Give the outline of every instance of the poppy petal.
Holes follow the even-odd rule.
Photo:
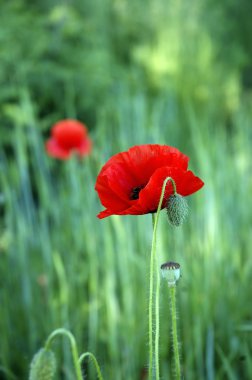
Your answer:
[[[165,166],[174,166],[179,167],[186,170],[188,166],[189,158],[178,150],[178,149],[170,146],[154,144],[147,144],[145,145],[140,145],[131,147],[128,151],[116,154],[110,158],[106,164],[102,167],[102,172],[105,172],[107,168],[116,164],[120,163],[125,165],[125,169],[129,172],[139,181],[143,184],[147,183],[150,177],[156,169]]]
[[[98,179],[96,185],[95,189],[99,194],[100,200],[103,206],[109,208],[110,208],[116,211],[118,210],[122,210],[129,207],[128,203],[123,199],[121,199],[115,191],[111,188],[109,184],[108,177],[106,176],[99,176],[99,181]]]
[[[49,156],[56,158],[63,159],[67,159],[70,157],[70,153],[69,150],[63,149],[57,142],[54,138],[50,138],[45,144],[46,150]]]
[[[84,156],[88,155],[90,152],[92,148],[92,142],[87,136],[83,141],[80,147],[76,148],[76,150],[81,157]]]
[[[133,207],[128,207],[121,210],[114,211],[116,210],[112,209],[109,208],[105,210],[100,212],[97,216],[100,219],[113,215],[138,215],[146,213],[147,212],[142,212],[141,208],[131,206]]]
[[[197,191],[202,187],[203,187],[204,183],[200,178],[194,175],[192,171],[185,171],[179,168],[171,167],[162,167],[164,168],[157,169],[144,189],[140,191],[139,196],[136,207],[141,209],[146,212],[152,212],[156,211],[158,206],[161,194],[162,188],[164,182],[167,177],[171,177],[175,181],[176,185],[177,193],[183,196],[187,196],[192,194]],[[165,192],[164,201],[162,207],[165,207],[168,197],[173,194],[173,188],[170,180],[167,184]]]
[[[82,143],[86,138],[87,132],[85,125],[80,122],[76,120],[70,119],[66,119],[58,122],[53,126],[52,131],[52,135],[58,143],[61,146],[66,149],[70,149],[80,147]]]
[[[130,201],[130,196],[131,192],[134,187],[138,186],[139,182],[134,179],[136,178],[132,177],[132,176],[131,172],[125,170],[125,166],[123,164],[119,164],[112,167],[111,167],[106,170],[106,175],[108,179],[109,186],[123,199],[129,203]]]
[[[103,219],[104,218],[112,215],[116,215],[116,214],[113,210],[109,210],[107,209],[105,210],[100,212],[97,216],[99,219]]]
[[[147,145],[143,145],[131,147],[128,151],[128,162],[131,169],[135,174],[138,179],[142,175],[144,179],[148,181],[150,177],[155,171],[157,169],[164,166],[177,167],[186,170],[188,166],[189,159],[186,155],[182,154],[179,150],[173,147],[164,145],[152,144]]]

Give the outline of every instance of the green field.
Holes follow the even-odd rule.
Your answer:
[[[97,175],[109,157],[134,145],[150,143],[173,145],[190,157],[190,168],[206,183],[202,190],[188,198],[190,210],[188,219],[181,228],[173,228],[168,223],[166,213],[162,211],[158,232],[158,262],[174,260],[181,264],[182,274],[177,290],[179,337],[181,345],[181,358],[185,380],[252,380],[252,313],[251,296],[252,256],[252,200],[251,154],[252,134],[252,47],[251,1],[243,0],[236,4],[233,0],[217,1],[156,0],[136,1],[117,0],[39,1],[12,0],[2,3],[0,18],[0,150],[0,380],[26,380],[29,376],[29,366],[33,356],[44,344],[48,336],[55,328],[68,328],[76,338],[80,353],[90,351],[96,355],[105,380],[147,380],[148,352],[148,296],[152,222],[150,214],[142,216],[113,216],[100,221],[96,216],[102,208],[94,188]],[[93,144],[92,154],[84,159],[57,160],[47,156],[44,145],[53,123],[65,118],[76,118],[87,125]],[[167,286],[162,281],[160,292],[160,361],[161,379],[173,380],[173,356],[170,331],[171,326]],[[57,358],[57,380],[76,380],[68,339],[58,337],[52,345]],[[88,380],[97,378],[91,361],[86,361],[83,370]]]

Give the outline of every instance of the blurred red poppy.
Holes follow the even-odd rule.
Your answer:
[[[172,177],[176,184],[177,193],[183,196],[187,196],[199,190],[204,184],[200,178],[194,175],[192,171],[187,170],[188,166],[189,158],[177,149],[169,146],[153,144],[154,145],[141,145],[132,147],[127,151],[113,155],[102,168],[97,178],[95,188],[98,193],[101,203],[107,209],[97,214],[100,219],[113,215],[138,215],[156,212],[158,205],[164,180],[168,177]],[[173,194],[173,188],[169,181],[167,184],[162,208],[166,207],[168,198]]]
[[[89,154],[92,147],[92,143],[87,134],[87,130],[84,124],[76,120],[72,119],[66,119],[56,123],[52,128],[51,133],[51,137],[46,143],[46,150],[49,155],[56,158],[61,159],[69,159],[72,154],[75,153],[81,157]]]

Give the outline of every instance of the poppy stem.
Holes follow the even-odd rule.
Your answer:
[[[155,373],[155,380],[159,380],[159,298],[160,278],[159,269],[157,263],[156,251],[157,231],[159,216],[162,206],[164,198],[166,186],[169,180],[171,181],[173,188],[174,194],[176,194],[176,186],[175,182],[171,177],[167,177],[164,181],[163,184],[160,198],[156,214],[156,216],[152,215],[153,229],[153,234],[151,251],[150,266],[150,280],[149,303],[149,363],[149,380],[154,379],[153,372]],[[153,311],[153,305],[154,283],[154,277],[155,267],[156,269],[156,281],[155,304],[155,322],[156,330],[154,334]],[[154,355],[153,354],[153,333],[155,336],[155,340]]]
[[[159,380],[160,375],[159,364],[159,341],[160,337],[159,320],[159,307],[160,287],[160,277],[159,268],[157,264],[157,273],[156,284],[155,303],[155,325],[156,329],[155,334],[155,360],[156,380]]]
[[[181,368],[180,364],[179,347],[177,330],[177,326],[176,305],[176,284],[169,286],[170,296],[170,306],[171,310],[172,326],[172,337],[174,354],[175,362],[175,376],[176,380],[181,380]]]
[[[48,350],[49,350],[51,344],[53,339],[57,336],[60,335],[67,336],[69,339],[71,347],[72,355],[74,366],[75,371],[77,380],[83,380],[81,371],[81,367],[78,360],[78,352],[76,342],[74,336],[67,330],[63,328],[61,328],[53,331],[48,338],[45,345],[45,349]]]
[[[102,374],[100,368],[100,367],[96,358],[91,352],[88,352],[84,353],[80,356],[79,361],[80,367],[83,361],[86,357],[90,357],[92,360],[94,364],[96,369],[97,375],[98,380],[103,380]]]

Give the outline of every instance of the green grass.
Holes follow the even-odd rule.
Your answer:
[[[154,143],[173,145],[191,157],[190,168],[205,181],[204,189],[189,198],[190,214],[182,228],[172,228],[162,212],[158,233],[158,249],[159,263],[173,259],[181,264],[182,274],[177,291],[182,364],[186,380],[204,379],[209,380],[252,379],[251,254],[251,124],[251,98],[249,87],[245,89],[241,80],[250,58],[242,42],[242,33],[233,42],[233,50],[225,58],[220,54],[224,39],[221,29],[213,31],[215,12],[204,8],[195,0],[189,10],[186,1],[166,3],[153,1],[128,3],[96,0],[93,6],[78,2],[70,6],[47,2],[28,7],[25,2],[12,1],[5,8],[6,16],[1,15],[1,38],[7,44],[0,54],[3,63],[0,75],[1,86],[0,171],[0,380],[27,380],[30,360],[54,329],[61,327],[69,328],[77,340],[79,352],[91,351],[99,361],[105,380],[141,380],[148,363],[148,300],[149,266],[152,231],[151,215],[114,217],[99,221],[95,216],[101,209],[94,187],[96,177],[101,167],[110,156],[135,144]],[[91,156],[81,161],[74,158],[63,163],[46,156],[44,143],[53,122],[66,117],[78,117],[88,125],[94,146]],[[161,283],[160,336],[160,369],[162,379],[172,379],[172,356],[167,284]],[[68,340],[60,338],[53,343],[58,363],[57,379],[74,379],[73,368]],[[230,5],[226,4],[218,15],[225,26]],[[89,379],[96,379],[92,364],[85,366]],[[34,34],[24,29],[27,24],[35,30]]]

